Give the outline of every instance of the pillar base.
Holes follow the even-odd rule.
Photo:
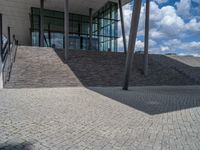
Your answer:
[[[0,89],[3,89],[3,76],[1,72],[0,75]]]
[[[124,88],[121,90],[128,91],[128,88]]]

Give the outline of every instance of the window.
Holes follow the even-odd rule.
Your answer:
[[[93,22],[93,33],[92,46],[93,50],[108,51],[117,51],[117,36],[118,31],[117,26],[118,22],[117,17],[118,19],[118,7],[117,3],[109,2],[94,15]],[[56,11],[48,10],[44,10],[44,28],[45,46],[50,47],[60,48],[64,48],[64,13]],[[80,49],[87,50],[89,47],[89,16],[82,15],[76,14],[69,14],[69,34],[70,32],[69,41],[70,49]],[[40,8],[31,8],[31,24],[32,46],[39,46],[39,41],[40,35],[39,37],[40,19]]]

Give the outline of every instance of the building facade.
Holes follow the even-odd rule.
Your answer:
[[[118,27],[118,1],[116,0],[111,1],[103,0],[69,0],[69,42],[69,49],[78,49],[87,50],[89,49],[103,51],[110,51],[117,52]],[[15,34],[17,39],[19,40],[19,44],[24,45],[40,46],[41,36],[41,20],[40,16],[41,6],[41,0],[10,0],[12,1],[5,0],[1,0],[0,11],[3,17],[3,32],[6,36],[7,29],[7,25],[11,27],[11,33]],[[65,46],[64,9],[64,0],[44,0],[43,3],[44,7],[43,18],[43,22],[44,46],[47,47],[64,48]],[[91,18],[92,15],[92,30],[90,24]],[[129,1],[124,0],[123,5]],[[91,15],[90,14],[90,9],[92,10]],[[92,43],[90,46],[90,39]]]
[[[64,48],[64,59],[67,64],[69,53],[69,49],[85,49],[103,51],[117,51],[117,37],[118,30],[117,26],[118,18],[118,6],[119,4],[120,19],[123,39],[124,51],[127,55],[125,70],[123,89],[128,91],[128,86],[130,75],[131,65],[135,49],[141,8],[142,4],[142,0],[135,0],[133,5],[132,18],[130,24],[130,31],[128,45],[126,40],[123,11],[122,6],[131,1],[127,0],[8,0],[0,0],[0,50],[1,56],[0,65],[6,63],[2,61],[2,54],[5,50],[2,48],[3,40],[3,35],[8,35],[8,51],[11,45],[10,38],[12,33],[13,39],[18,39],[17,43],[21,45],[30,45],[43,47],[46,46],[51,47]],[[146,7],[145,32],[144,56],[144,74],[147,75],[148,71],[148,58],[149,36],[149,22],[150,0],[146,0]],[[2,73],[2,68],[0,73]],[[0,78],[2,78],[1,74]]]

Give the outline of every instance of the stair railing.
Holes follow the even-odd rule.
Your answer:
[[[15,61],[16,54],[18,42],[15,38],[15,35],[13,35],[12,40],[11,42],[11,38],[10,27],[8,27],[8,32],[7,39],[5,36],[4,39],[1,55],[2,61],[2,71],[3,83],[3,87],[10,79],[11,73],[13,64]]]

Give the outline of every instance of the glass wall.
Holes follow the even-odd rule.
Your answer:
[[[93,29],[92,48],[93,50],[108,51],[117,51],[117,26],[118,22],[117,17],[118,19],[117,10],[117,4],[109,2],[94,15],[93,24]],[[64,13],[56,11],[48,10],[44,10],[44,32],[45,46],[47,47],[64,48]],[[76,14],[70,14],[69,17],[70,21],[69,22],[69,49],[76,49],[89,50],[89,16],[80,15]],[[39,17],[40,12],[40,8],[31,8],[31,24],[32,46],[39,46],[40,38],[39,34],[40,16]]]
[[[97,12],[94,17],[94,23],[95,21],[94,28],[94,36],[97,36],[99,41],[99,50],[102,51],[117,51],[117,47],[118,31],[118,5],[117,3],[109,2]]]

